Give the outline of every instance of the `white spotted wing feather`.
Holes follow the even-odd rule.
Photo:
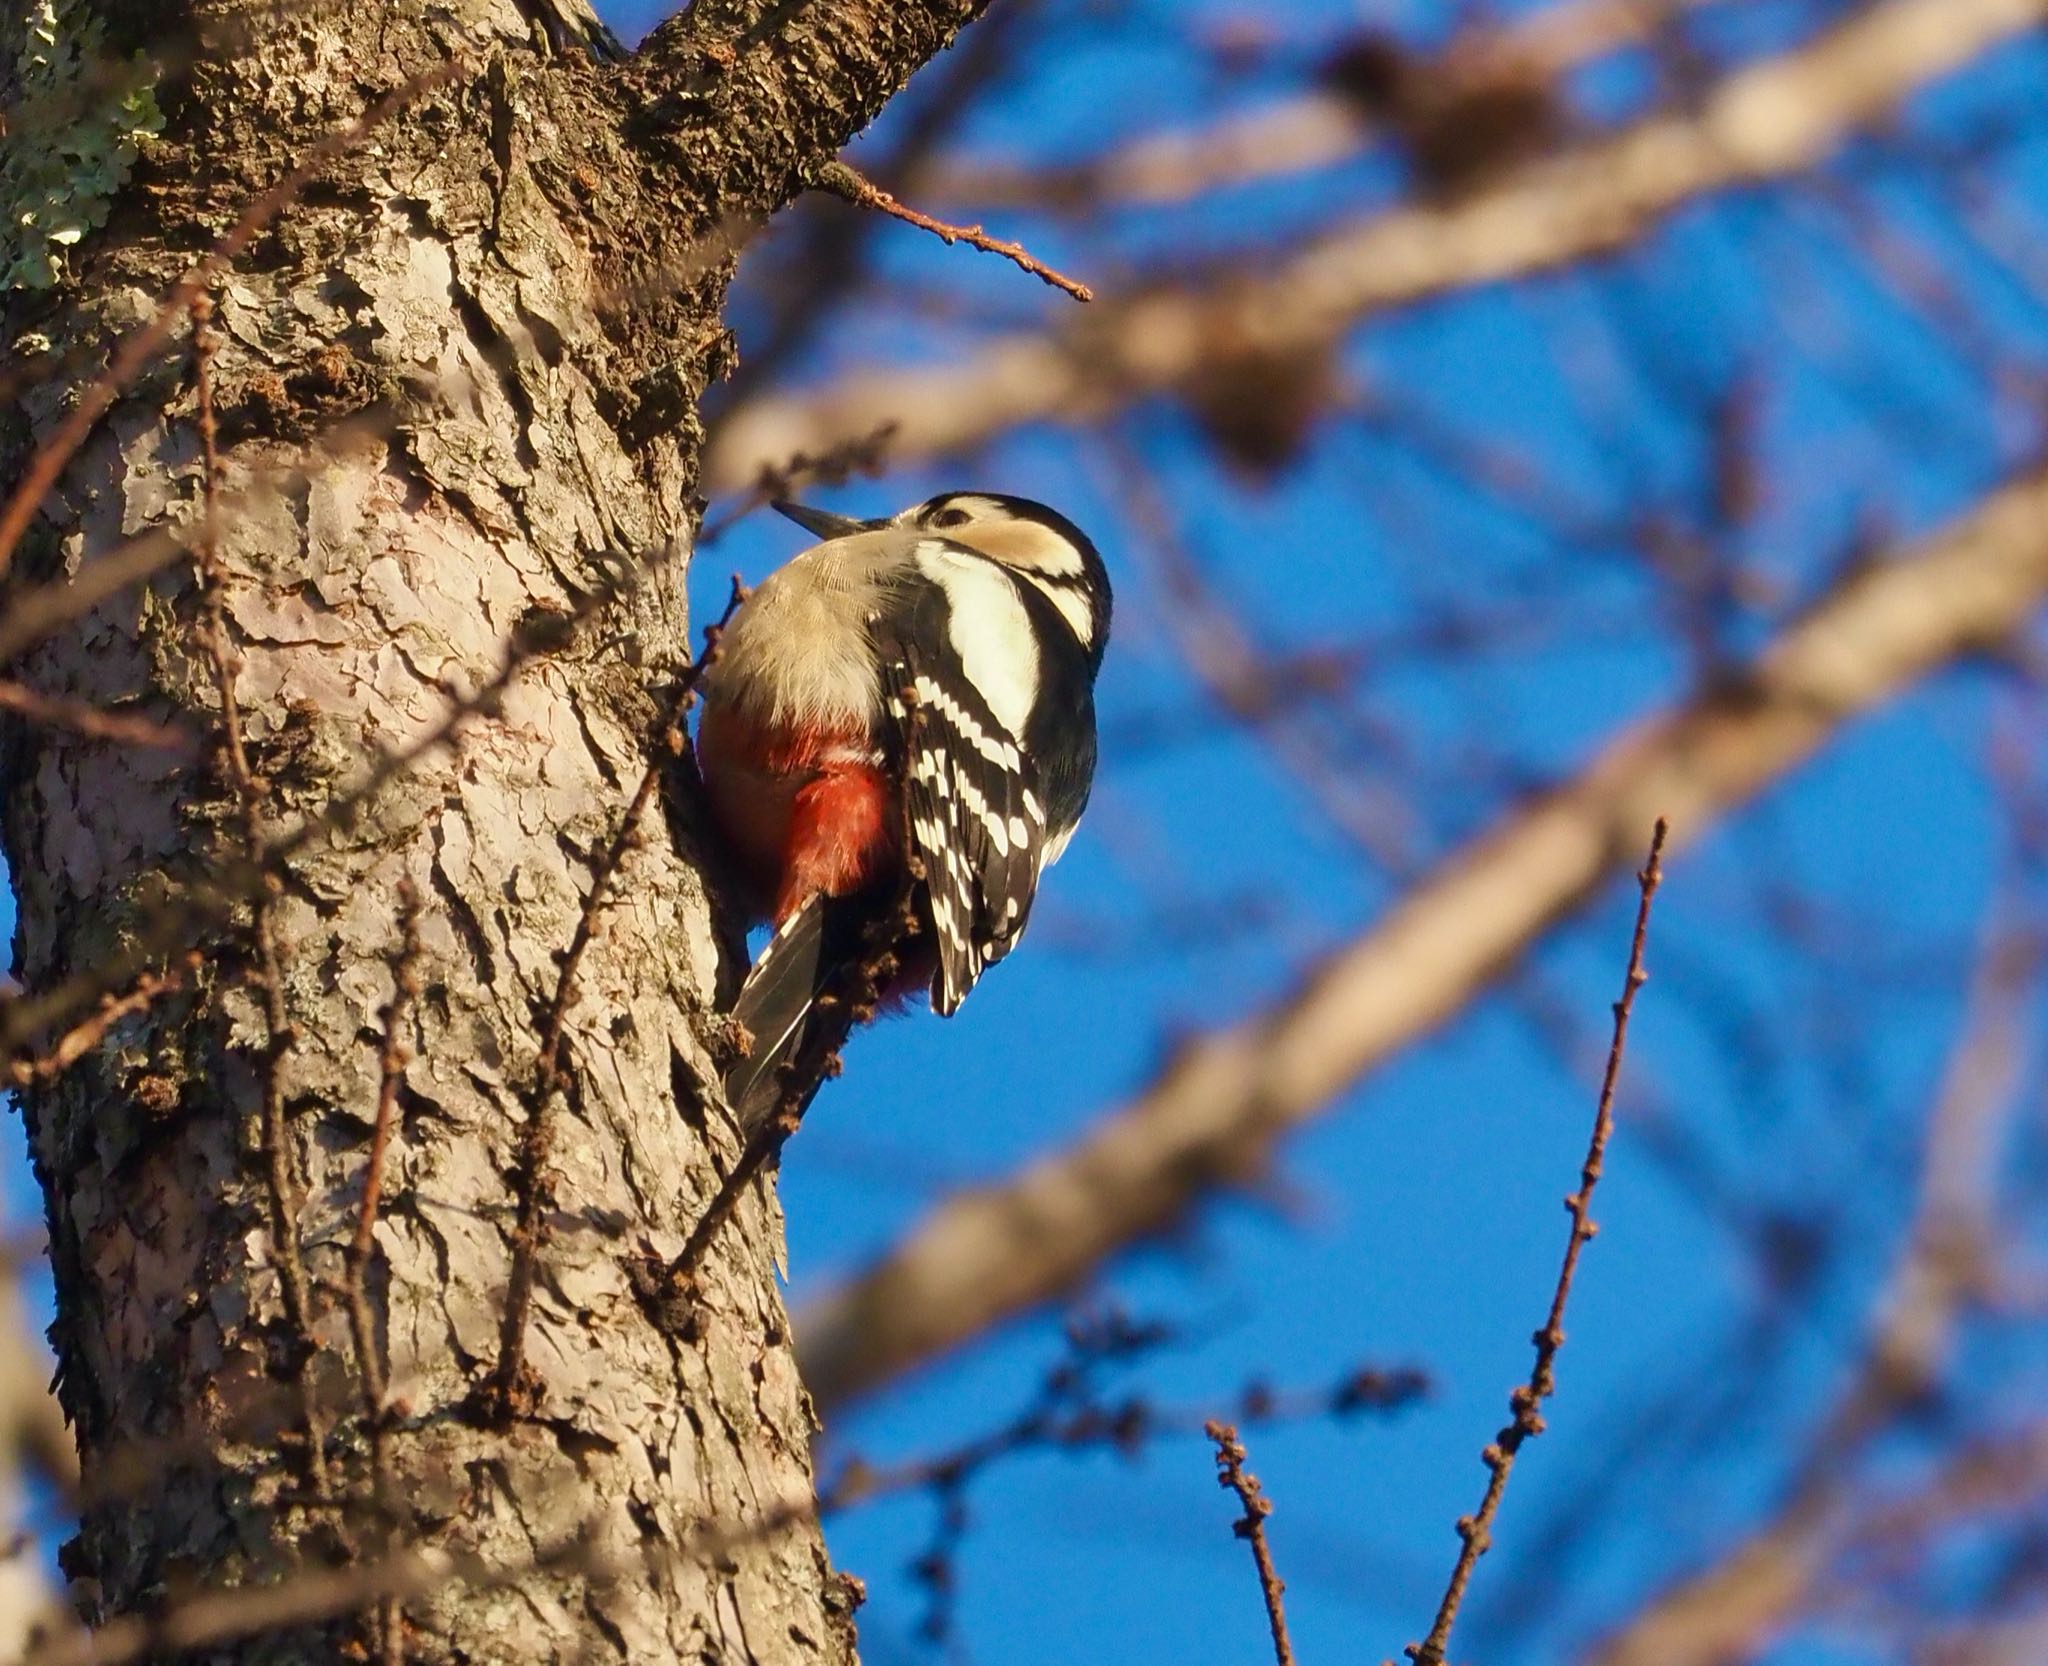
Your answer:
[[[1026,925],[1046,847],[1045,811],[1033,764],[1016,739],[1035,698],[1039,663],[1030,619],[1010,577],[983,559],[934,541],[919,548],[919,564],[932,581],[891,646],[887,700],[901,736],[907,779],[909,842],[925,871],[938,958],[932,1005],[943,1015],[955,1011],[985,969],[1007,954]]]

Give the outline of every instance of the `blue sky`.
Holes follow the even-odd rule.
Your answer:
[[[1528,457],[1544,481],[1536,515],[1484,500],[1406,441],[1340,414],[1287,472],[1262,486],[1237,479],[1181,411],[1151,404],[1119,425],[1177,503],[1204,571],[1269,644],[1341,647],[1429,618],[1505,611],[1528,627],[1510,643],[1376,663],[1354,700],[1375,731],[1341,755],[1395,809],[1420,866],[1499,813],[1514,788],[1567,770],[1621,722],[1684,693],[1700,668],[1676,627],[1685,587],[1611,537],[1561,535],[1543,519],[1610,526],[1642,504],[1697,525],[1712,473],[1692,412],[1741,377],[1753,378],[1766,496],[1745,526],[1704,535],[1762,599],[1724,611],[1718,652],[1738,655],[1827,579],[1857,524],[1908,534],[1954,512],[2033,449],[2048,310],[1959,227],[1921,168],[1861,146],[1829,178],[1918,234],[2014,376],[1990,380],[1860,258],[1834,200],[1755,193],[1695,210],[1596,272],[1436,303],[1354,335],[1340,370],[1403,414]],[[1992,726],[2040,716],[2005,680],[1966,669],[1893,704],[1674,865],[1658,911],[1595,1242],[1575,1293],[1550,1430],[1522,1459],[1454,1655],[1510,1666],[1573,1661],[1602,1626],[1756,1518],[1840,1374],[1902,1225],[1902,1197],[1994,895],[2040,896],[1986,772]],[[1543,945],[1522,975],[1366,1082],[1284,1151],[1266,1185],[1204,1204],[1176,1238],[1107,1267],[1091,1295],[1182,1332],[1124,1376],[1159,1405],[1224,1408],[1246,1380],[1322,1384],[1363,1363],[1426,1369],[1430,1398],[1402,1414],[1252,1432],[1302,1662],[1391,1658],[1425,1629],[1485,1475],[1476,1454],[1500,1423],[1553,1281],[1634,898],[1619,890]],[[818,499],[867,514],[976,484],[1048,499],[1097,532],[1118,583],[1118,626],[1099,692],[1107,749],[1095,804],[1024,945],[950,1022],[906,1018],[861,1037],[785,1161],[794,1306],[889,1243],[937,1198],[1060,1144],[1146,1079],[1174,1035],[1231,1020],[1282,995],[1307,959],[1362,929],[1400,888],[1239,732],[1209,717],[1174,651],[1154,574],[1116,504],[1121,482],[1084,435],[1031,431],[954,468],[908,468]],[[833,1521],[834,1560],[868,1581],[867,1659],[1255,1661],[1267,1650],[1257,1587],[1201,1438],[1178,1437],[1131,1461],[1104,1452],[1019,1457],[974,1486],[950,1649],[918,1642],[923,1599],[906,1569],[932,1530],[932,1501],[902,1498]],[[1083,6],[1052,0],[958,140],[971,153],[1072,161],[1128,137],[1282,95],[1350,27],[1441,37],[1448,7],[1353,0]],[[1070,304],[999,263],[887,225],[873,239],[881,285],[853,298],[791,384],[855,363],[961,354],[989,316],[1028,323]],[[1184,209],[1123,213],[1105,227],[993,215],[991,229],[1104,286],[1172,249],[1261,248],[1385,201],[1393,175],[1369,161]],[[834,1423],[828,1454],[927,1455],[1021,1408],[1061,1348],[1058,1314],[1023,1323]],[[2005,52],[1914,107],[1913,133],[1964,134],[2039,83],[2039,45]],[[1761,1218],[1818,1232],[1825,1247],[1795,1326],[1772,1331],[1771,1269],[1740,1228]],[[1986,193],[2019,221],[2048,226],[2048,149],[2021,130],[1969,166]],[[1798,38],[1840,7],[1760,0],[1711,12],[1702,40],[1740,54]],[[756,578],[803,544],[795,527],[757,515],[698,563],[696,596],[712,610],[732,569]],[[1893,1656],[1851,1622],[1799,1631],[1766,1666],[1870,1666]],[[1276,38],[1267,67],[1232,76],[1198,62],[1189,38],[1250,20]],[[2016,1349],[1976,1388],[1989,1421],[2039,1395],[2043,1361]],[[1645,93],[1641,63],[1624,62],[1581,82],[1589,119],[1626,114]],[[735,316],[743,354],[762,309],[752,289],[795,236],[778,221],[744,263]],[[1560,1517],[1610,1463],[1619,1476],[1581,1540],[1565,1543]],[[12,1145],[0,1168],[15,1220],[39,1207]],[[1734,1409],[1688,1438],[1684,1414],[1725,1392]],[[606,15],[631,37],[658,9],[618,3]],[[1162,923],[1215,927],[1163,948]],[[887,145],[902,104],[853,153]]]

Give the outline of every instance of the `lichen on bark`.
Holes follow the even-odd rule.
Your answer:
[[[127,179],[143,143],[162,128],[163,118],[153,93],[158,71],[143,51],[119,59],[106,53],[104,26],[82,0],[28,0],[18,20],[21,43],[15,53],[5,138],[0,140],[0,225],[6,229],[0,248],[0,289],[51,289],[66,275],[69,250],[104,220],[110,202]]]

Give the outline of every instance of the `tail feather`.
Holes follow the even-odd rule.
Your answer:
[[[838,900],[814,895],[782,924],[750,971],[731,1014],[752,1036],[752,1048],[728,1070],[723,1086],[744,1138],[749,1140],[793,1096],[798,1110],[808,1105],[823,1080],[828,1059],[843,1044],[853,1024],[847,1002],[820,1002],[834,973],[858,947],[858,927],[851,910]]]

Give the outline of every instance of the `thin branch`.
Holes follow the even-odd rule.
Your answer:
[[[921,190],[947,201],[1065,213],[1083,209],[1180,203],[1203,194],[1342,163],[1365,152],[1388,129],[1381,112],[1349,86],[1322,86],[1194,128],[1149,133],[1105,156],[1048,168],[1018,167],[993,156],[957,156],[910,174]],[[1727,0],[1564,0],[1490,29],[1459,34],[1440,55],[1414,58],[1411,75],[1426,79],[1437,97],[1453,107],[1509,82],[1545,82],[1644,41],[1679,16]]]
[[[379,1089],[356,1226],[346,1257],[352,1318],[364,1387],[364,1414],[373,1427],[383,1421],[388,1374],[381,1350],[376,1348],[367,1297],[366,1272],[374,1251],[374,1235],[382,1198],[384,1165],[396,1116],[398,1092],[412,1053],[403,1038],[409,1008],[419,993],[420,921],[422,906],[417,888],[409,878],[398,883],[400,943],[391,961],[394,995],[382,1012],[383,1027],[379,1051]]]
[[[202,611],[198,638],[211,666],[220,706],[219,745],[236,804],[245,859],[263,878],[250,892],[251,934],[258,954],[252,982],[260,993],[266,1034],[261,1061],[261,1128],[271,1240],[290,1337],[288,1370],[297,1387],[304,1415],[307,1470],[316,1498],[329,1495],[324,1429],[309,1371],[318,1352],[310,1287],[297,1242],[303,1199],[292,1163],[283,1080],[283,1060],[297,1039],[285,1002],[284,975],[273,907],[279,881],[268,869],[269,849],[263,820],[266,795],[248,760],[236,684],[242,661],[229,639],[224,596],[227,573],[219,550],[219,487],[222,471],[210,373],[219,338],[212,332],[212,298],[203,292],[191,298],[202,465],[203,510],[200,536],[194,547]]]
[[[518,1205],[498,1361],[484,1390],[492,1415],[502,1422],[512,1417],[529,1398],[524,1355],[527,1328],[552,1189],[546,1170],[553,1143],[554,1105],[566,1076],[563,1060],[568,1012],[576,996],[576,978],[610,887],[630,851],[641,843],[640,824],[665,772],[686,747],[685,722],[700,679],[715,660],[722,631],[746,594],[736,578],[724,614],[705,633],[705,649],[683,672],[656,729],[657,746],[594,873],[542,1024],[531,1105],[521,1138],[514,1184]]]
[[[1031,255],[1020,243],[993,238],[980,226],[961,226],[942,221],[909,207],[844,162],[834,160],[819,171],[816,187],[830,191],[856,206],[876,210],[938,236],[947,245],[962,241],[977,249],[1002,256],[1027,273],[1085,303],[1094,300],[1092,288],[1062,274]]]
[[[409,877],[399,883],[399,944],[392,958],[393,996],[385,1008],[379,1054],[379,1089],[356,1226],[344,1262],[346,1303],[357,1358],[363,1415],[368,1435],[378,1514],[387,1536],[399,1518],[399,1493],[392,1462],[388,1362],[378,1344],[368,1291],[368,1270],[373,1253],[386,1156],[396,1118],[398,1094],[411,1053],[404,1039],[409,1010],[419,993],[421,899]],[[377,1628],[382,1666],[403,1666],[405,1654],[402,1600],[387,1594],[377,1604]]]
[[[744,1545],[761,1543],[817,1517],[820,1499],[807,1495],[769,1502],[749,1519],[730,1525],[707,1523],[674,1542],[645,1538],[630,1556],[604,1549],[605,1537],[587,1528],[570,1533],[531,1556],[494,1566],[436,1548],[406,1548],[377,1561],[335,1569],[306,1569],[274,1584],[200,1592],[153,1614],[117,1617],[90,1633],[56,1639],[33,1652],[22,1666],[130,1666],[155,1654],[171,1654],[352,1613],[384,1597],[417,1598],[453,1583],[475,1590],[509,1589],[538,1572],[576,1571],[595,1582],[711,1561]],[[2048,1429],[2038,1425],[2027,1431],[2027,1442],[2000,1454],[1994,1477],[2012,1478],[2024,1464],[2035,1485],[2048,1457]],[[1980,1478],[1967,1459],[1936,1477],[1936,1487]]]
[[[1362,154],[1379,130],[1357,100],[1334,89],[1314,88],[1254,109],[1230,113],[1202,128],[1149,132],[1113,153],[1051,167],[1018,165],[998,155],[970,153],[948,157],[908,175],[921,193],[951,204],[1068,214],[1137,205],[1173,205],[1210,192],[1331,166]]]
[[[681,1249],[661,1270],[669,1290],[680,1293],[689,1289],[704,1256],[754,1179],[778,1160],[782,1149],[800,1126],[806,1106],[787,1094],[783,1103],[759,1128],[752,1130],[737,1162],[724,1177]]]
[[[961,1483],[1006,1458],[1032,1451],[1110,1449],[1129,1457],[1157,1438],[1208,1433],[1218,1409],[1213,1399],[1204,1407],[1161,1405],[1136,1396],[1108,1404],[1095,1397],[1091,1368],[1106,1358],[1125,1358],[1151,1344],[1157,1334],[1118,1320],[1106,1346],[1091,1346],[1085,1334],[1047,1375],[1028,1406],[1000,1426],[933,1454],[885,1464],[850,1458],[833,1479],[819,1489],[819,1514],[825,1517],[887,1496]],[[1332,1385],[1282,1390],[1255,1380],[1234,1395],[1232,1415],[1244,1426],[1269,1427],[1326,1418],[1343,1421],[1367,1412],[1394,1412],[1407,1408],[1429,1391],[1428,1378],[1415,1369],[1361,1367],[1347,1372]]]
[[[669,1293],[687,1293],[704,1254],[755,1177],[778,1161],[785,1144],[795,1135],[819,1086],[840,1071],[840,1050],[855,1027],[873,1020],[887,992],[901,980],[903,948],[923,929],[918,892],[925,875],[922,860],[912,854],[905,860],[897,894],[890,908],[865,925],[859,957],[835,970],[815,998],[816,1028],[794,1054],[779,1063],[779,1096],[758,1127],[742,1127],[747,1142],[737,1163],[724,1179],[678,1254],[661,1271]],[[913,755],[924,714],[915,690],[907,687],[898,692],[909,716],[904,755]],[[911,778],[906,770],[899,784],[898,825],[909,826]]]
[[[1286,669],[1240,609],[1216,593],[1187,544],[1176,505],[1138,447],[1112,428],[1105,433],[1100,462],[1113,490],[1124,499],[1136,534],[1133,544],[1157,583],[1161,619],[1180,659],[1221,714],[1256,736],[1265,753],[1287,770],[1330,823],[1390,875],[1405,876],[1412,867],[1404,818],[1406,800],[1321,744],[1300,719],[1314,703],[1281,697]]]
[[[840,1072],[839,1049],[856,1025],[870,1020],[899,967],[899,949],[919,928],[908,884],[893,910],[870,927],[862,957],[841,973],[819,997],[818,1006],[838,1009],[833,1033],[820,1039],[814,1071],[803,1058],[782,1065],[784,1077],[774,1110],[758,1126],[744,1130],[747,1141],[737,1162],[724,1178],[679,1252],[660,1270],[668,1292],[681,1293],[690,1289],[703,1258],[756,1176],[773,1168],[789,1140],[796,1134],[818,1086]]]
[[[197,951],[189,951],[181,966],[164,973],[144,973],[124,995],[104,995],[98,1011],[62,1036],[48,1051],[38,1056],[10,1060],[5,1069],[9,1078],[17,1087],[51,1081],[97,1046],[118,1022],[147,1010],[161,997],[182,990],[187,973],[197,968],[202,958]]]
[[[1236,1493],[1244,1513],[1234,1524],[1235,1535],[1249,1543],[1262,1590],[1277,1666],[1296,1666],[1284,1611],[1284,1586],[1272,1558],[1264,1525],[1273,1508],[1256,1476],[1245,1468],[1248,1454],[1232,1424],[1213,1420],[1204,1430],[1216,1448],[1217,1478],[1219,1485]]]
[[[497,1565],[436,1547],[412,1546],[374,1560],[337,1568],[308,1567],[274,1583],[204,1591],[153,1613],[122,1615],[87,1633],[59,1638],[32,1652],[20,1666],[121,1666],[348,1615],[389,1597],[404,1601],[431,1595],[453,1583],[474,1590],[508,1589],[540,1573],[579,1573],[595,1584],[651,1570],[659,1572],[714,1560],[742,1545],[760,1542],[816,1518],[815,1498],[808,1494],[765,1504],[757,1515],[733,1527],[709,1522],[672,1542],[649,1536],[638,1541],[631,1555],[609,1550],[595,1520],[528,1555]]]
[[[705,1528],[672,1547],[649,1538],[632,1558],[605,1550],[592,1522],[585,1530],[498,1567],[420,1544],[344,1568],[306,1568],[278,1582],[200,1592],[151,1615],[124,1615],[78,1637],[64,1637],[30,1654],[22,1666],[126,1666],[273,1631],[351,1615],[376,1602],[425,1597],[454,1582],[475,1590],[501,1590],[542,1572],[581,1572],[593,1580],[621,1578],[650,1566],[667,1569],[724,1549],[732,1535]],[[771,1508],[762,1519],[764,1533],[810,1518],[808,1502]]]
[[[336,1569],[304,1569],[274,1584],[197,1592],[153,1614],[115,1617],[90,1634],[51,1640],[21,1666],[126,1666],[156,1653],[167,1654],[357,1612],[375,1602],[415,1599],[452,1582],[477,1590],[511,1588],[538,1572],[577,1571],[595,1582],[715,1560],[745,1546],[768,1542],[795,1527],[877,1499],[938,1485],[1030,1444],[1127,1448],[1135,1433],[1195,1433],[1203,1424],[1190,1413],[1158,1410],[1134,1422],[1127,1413],[1082,1404],[1061,1410],[1074,1397],[1066,1377],[1072,1362],[1049,1375],[1032,1413],[996,1434],[934,1457],[884,1468],[854,1463],[831,1486],[769,1501],[736,1522],[705,1521],[677,1540],[644,1536],[629,1554],[606,1549],[609,1536],[585,1529],[508,1562],[496,1564],[425,1545],[390,1550],[380,1559]],[[1254,1423],[1395,1409],[1408,1404],[1424,1387],[1416,1372],[1364,1368],[1327,1387],[1287,1392],[1253,1385],[1240,1395],[1240,1416]],[[1147,1332],[1114,1322],[1106,1335],[1080,1337],[1081,1365],[1127,1355],[1145,1344]],[[136,1487],[147,1485],[170,1450],[161,1447],[133,1479]]]
[[[63,625],[86,614],[122,590],[175,563],[188,552],[182,529],[158,526],[86,562],[75,575],[41,585],[11,597],[0,617],[0,665],[11,664],[18,656]]]
[[[1405,1652],[1416,1666],[1444,1666],[1450,1635],[1479,1557],[1490,1548],[1493,1525],[1519,1450],[1526,1441],[1543,1432],[1542,1403],[1555,1391],[1555,1359],[1564,1342],[1563,1320],[1581,1252],[1598,1230],[1589,1210],[1614,1125],[1613,1108],[1635,996],[1648,978],[1643,963],[1651,908],[1662,877],[1661,859],[1670,828],[1662,817],[1656,823],[1645,865],[1638,875],[1640,896],[1623,990],[1613,1009],[1613,1036],[1598,1098],[1595,1121],[1577,1190],[1565,1199],[1572,1226],[1545,1323],[1535,1334],[1535,1360],[1529,1379],[1510,1393],[1511,1420],[1482,1454],[1491,1476],[1478,1513],[1457,1522],[1462,1547],[1429,1634],[1420,1645],[1410,1645]]]
[[[1939,668],[2008,640],[2048,598],[2048,470],[2020,478],[1926,541],[1878,556],[1849,573],[1737,674],[1621,731],[1576,777],[1504,810],[1494,825],[1439,865],[1367,930],[1314,967],[1287,999],[1183,1048],[1151,1085],[1064,1150],[1043,1156],[1015,1179],[951,1199],[853,1283],[795,1317],[806,1384],[822,1404],[852,1397],[1069,1288],[1121,1249],[1167,1227],[1203,1191],[1257,1171],[1281,1136],[1324,1112],[1364,1074],[1462,1010],[1550,927],[1597,894],[1628,863],[1631,831],[1668,811],[1684,840],[1702,836],[1720,819],[1808,758],[1851,721]]]
[[[64,625],[89,613],[97,606],[186,556],[198,529],[194,526],[158,525],[87,559],[77,572],[13,595],[0,613],[0,666],[5,666]],[[261,461],[246,470],[250,483],[241,490],[218,492],[217,515],[230,522],[251,500],[251,488],[259,484],[302,484],[307,468],[303,453],[289,460]],[[386,437],[396,420],[389,410],[353,415],[325,425],[308,444],[307,451],[363,438]]]
[[[872,432],[850,438],[816,458],[801,452],[778,464],[764,465],[750,489],[718,517],[707,519],[696,542],[699,552],[720,540],[734,525],[771,501],[792,496],[801,482],[843,483],[855,473],[872,476],[882,473],[895,423],[880,424]]]
[[[870,277],[872,247],[882,223],[878,216],[858,215],[804,215],[793,220],[794,240],[776,251],[777,267],[790,282],[770,281],[760,286],[769,314],[750,335],[746,352],[727,378],[721,405],[731,410],[780,380],[783,371],[803,358],[834,321],[839,304],[856,293]],[[899,106],[890,142],[867,156],[873,174],[899,181],[921,179],[925,165],[1018,59],[1018,39],[1039,25],[1046,9],[1041,0],[1009,0],[988,10],[947,52],[920,72],[918,98]]]
[[[2018,1028],[2039,1006],[2040,943],[2035,932],[2018,932],[1999,918],[2010,899],[1996,898],[1965,1013],[1925,1130],[1911,1224],[1885,1278],[1860,1355],[1813,1430],[1781,1500],[1767,1517],[1704,1565],[1667,1584],[1588,1654],[1592,1666],[1711,1666],[1751,1657],[1813,1602],[1846,1547],[1859,1535],[1882,1530],[1868,1500],[1857,1498],[1857,1465],[1886,1433],[1940,1392],[1959,1349],[1967,1305],[1984,1294],[2001,1225],[1996,1220],[1998,1151],[2029,1103],[2018,1061],[2028,1052]],[[2048,1441],[2038,1427],[2028,1432],[2037,1456],[2022,1465],[2003,1454],[1996,1466],[2002,1480],[2037,1488]],[[1971,1473],[1968,1446],[1948,1471],[1956,1479]]]

